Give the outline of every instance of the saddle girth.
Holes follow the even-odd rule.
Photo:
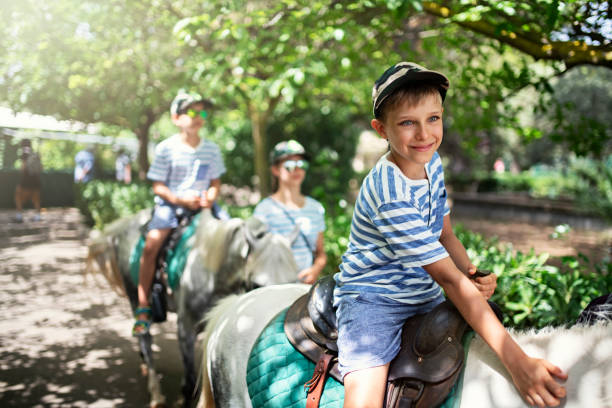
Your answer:
[[[384,407],[391,408],[415,408],[434,407],[442,403],[457,380],[464,362],[463,336],[469,327],[454,305],[448,299],[428,313],[414,316],[408,319],[402,329],[401,349],[390,365]],[[326,276],[315,283],[308,293],[297,299],[290,307],[285,318],[284,331],[293,347],[316,364],[312,380],[306,383],[308,408],[317,407],[328,374],[343,383],[337,365],[337,324],[333,307],[333,290],[335,283],[331,276]],[[480,272],[480,277],[487,272]]]

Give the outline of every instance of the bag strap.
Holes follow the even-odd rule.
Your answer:
[[[314,254],[315,252],[307,238],[297,224],[295,220],[286,209],[274,200],[274,199],[270,198],[271,202],[277,207],[281,209],[293,224],[294,226],[298,226],[298,229],[300,233],[301,238],[302,237],[310,251]]]

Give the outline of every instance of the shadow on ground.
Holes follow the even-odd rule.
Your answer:
[[[145,378],[141,373],[141,361],[135,340],[130,335],[132,321],[128,301],[111,291],[107,283],[95,277],[85,277],[82,272],[86,254],[85,239],[88,231],[83,227],[77,209],[54,209],[46,213],[42,222],[20,224],[13,222],[11,213],[0,212],[0,307],[4,314],[0,322],[0,407],[147,407],[149,399]],[[175,316],[171,315],[168,322],[152,327],[155,344],[154,352],[163,390],[169,406],[176,406],[180,400],[180,387],[182,368],[176,337]]]

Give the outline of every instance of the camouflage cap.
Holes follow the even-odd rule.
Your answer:
[[[171,114],[177,114],[182,113],[191,105],[200,102],[204,103],[207,108],[211,107],[211,103],[203,98],[199,93],[182,90],[180,90],[174,99],[171,104],[170,110]]]
[[[386,98],[403,85],[410,83],[422,82],[423,83],[430,83],[437,86],[443,102],[450,84],[448,78],[439,72],[429,70],[424,67],[412,62],[400,62],[387,69],[376,81],[372,90],[373,112],[375,117],[378,117],[379,110]]]
[[[301,155],[304,159],[309,160],[310,156],[306,152],[303,146],[297,141],[292,139],[293,140],[283,141],[276,144],[270,153],[270,163],[274,164],[286,157],[293,155]]]

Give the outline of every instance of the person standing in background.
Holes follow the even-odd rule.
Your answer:
[[[127,184],[131,183],[131,160],[129,155],[124,148],[120,148],[115,162],[116,180],[123,183]]]
[[[32,150],[30,139],[25,139],[21,141],[21,170],[20,179],[17,185],[15,193],[15,201],[17,213],[14,219],[18,222],[23,222],[23,204],[28,201],[31,200],[37,212],[32,221],[41,221],[41,206],[40,199],[41,181],[42,165],[39,155]]]
[[[92,180],[94,176],[94,172],[95,158],[93,152],[93,147],[89,147],[80,151],[76,154],[75,158],[74,183],[86,183]]]

